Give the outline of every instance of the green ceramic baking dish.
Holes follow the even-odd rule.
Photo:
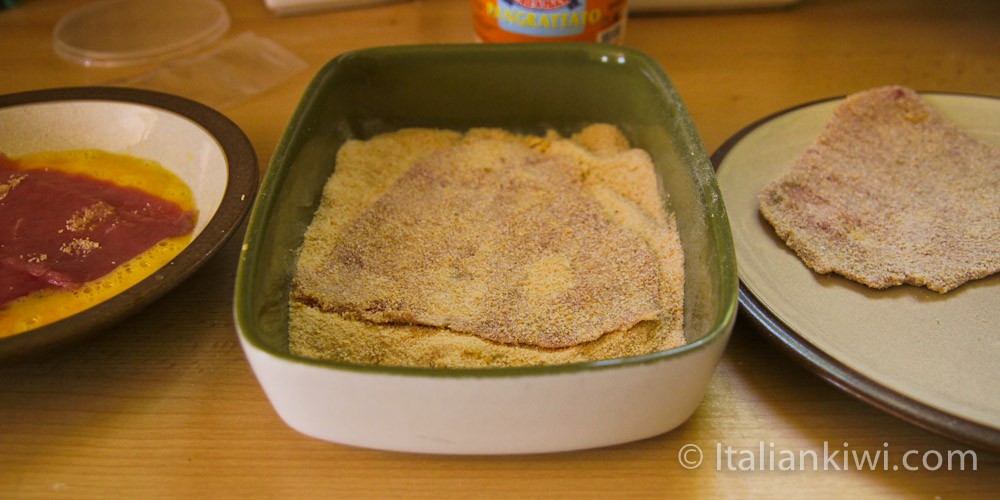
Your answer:
[[[737,277],[730,231],[711,165],[681,100],[660,65],[641,52],[614,45],[570,44],[455,45],[383,47],[346,53],[329,62],[310,83],[270,162],[251,216],[240,262],[235,293],[235,316],[240,339],[253,369],[276,411],[290,426],[310,436],[356,446],[435,453],[520,453],[558,451],[608,445],[657,435],[682,424],[696,409],[727,341],[736,313]],[[436,369],[366,366],[302,358],[288,353],[287,304],[297,248],[318,204],[325,181],[335,168],[335,152],[345,142],[407,127],[430,127],[463,130],[473,127],[495,127],[540,134],[551,128],[568,134],[593,121],[616,124],[634,145],[651,153],[668,209],[676,214],[685,256],[685,333],[687,346],[637,357],[545,367],[474,369]]]

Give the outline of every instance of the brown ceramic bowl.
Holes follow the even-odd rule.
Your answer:
[[[23,358],[82,340],[105,329],[147,305],[181,282],[207,261],[234,232],[248,212],[256,191],[258,164],[252,145],[240,129],[223,115],[201,104],[171,95],[135,89],[88,87],[40,90],[0,96],[0,152],[14,157],[35,152],[83,149],[96,149],[154,160],[181,178],[192,189],[199,214],[191,243],[170,262],[140,282],[105,301],[64,319],[17,334],[0,338],[0,362]]]

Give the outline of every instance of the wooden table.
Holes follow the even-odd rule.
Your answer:
[[[156,304],[87,343],[48,358],[0,368],[0,497],[223,497],[248,495],[273,497],[500,496],[747,495],[848,496],[880,494],[929,497],[990,495],[1000,491],[1000,456],[979,449],[976,471],[871,471],[867,470],[733,471],[717,447],[745,450],[822,449],[889,450],[896,465],[906,451],[945,453],[969,447],[924,431],[852,398],[787,358],[742,317],[700,409],[685,425],[665,435],[616,447],[561,454],[505,457],[437,457],[357,449],[307,438],[284,426],[267,402],[239,348],[231,316],[231,297],[239,243],[238,235],[202,270]],[[792,9],[757,12],[634,16],[628,23],[627,45],[648,52],[664,66],[681,93],[709,151],[751,121],[794,104],[896,82],[920,89],[1000,95],[1000,3],[989,1],[888,0],[879,2],[806,0]],[[258,0],[225,0],[233,21],[229,36],[249,30],[278,42],[310,64],[278,87],[224,110],[249,136],[264,168],[308,80],[327,60],[347,50],[380,45],[473,41],[467,0],[419,0],[370,8],[285,18],[275,16]],[[50,47],[51,30],[61,15],[88,2],[75,0],[22,0],[20,7],[0,12],[0,94],[48,87],[99,84],[133,75],[148,68],[93,69],[59,60]],[[704,448],[705,464],[691,471],[678,464],[678,452],[688,443]],[[740,453],[731,458],[738,469]]]

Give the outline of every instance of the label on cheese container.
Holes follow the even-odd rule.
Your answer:
[[[556,41],[585,41],[607,43],[622,43],[627,16],[627,0],[471,0],[474,25],[478,41],[490,43]]]

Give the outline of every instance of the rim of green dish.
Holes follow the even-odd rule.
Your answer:
[[[346,52],[329,61],[309,84],[273,154],[252,210],[240,255],[234,295],[234,318],[239,335],[257,349],[277,358],[305,365],[362,373],[452,378],[529,376],[550,375],[646,365],[686,355],[728,337],[734,322],[737,309],[738,282],[733,242],[728,220],[718,185],[714,180],[714,170],[685,106],[661,66],[643,52],[625,47],[579,42],[560,43],[488,44],[445,44],[380,47]],[[694,181],[709,214],[721,215],[708,225],[708,232],[723,251],[716,274],[720,277],[718,296],[725,297],[725,306],[714,315],[717,320],[709,332],[697,340],[679,347],[638,356],[554,365],[470,368],[441,368],[367,365],[304,357],[274,349],[261,340],[257,324],[251,319],[249,279],[260,258],[258,245],[254,243],[255,235],[264,231],[271,222],[265,215],[273,212],[275,196],[284,182],[289,146],[323,77],[331,68],[355,57],[407,54],[422,56],[429,54],[469,53],[473,51],[500,53],[574,53],[583,56],[607,55],[624,56],[627,64],[640,65],[645,76],[661,90],[662,94],[676,103],[684,142],[696,155],[694,162],[697,168]]]

